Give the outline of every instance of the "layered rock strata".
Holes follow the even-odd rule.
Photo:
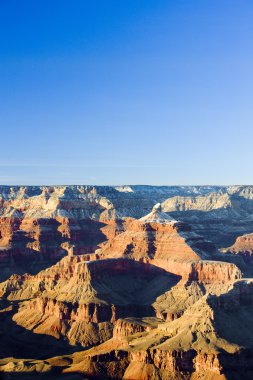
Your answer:
[[[250,229],[251,207],[253,192],[251,187],[130,187],[57,186],[53,187],[2,187],[0,227],[0,268],[3,281],[0,285],[0,342],[2,349],[0,357],[0,372],[8,372],[7,376],[16,378],[15,372],[36,378],[44,371],[46,377],[71,378],[82,377],[172,380],[224,380],[252,378],[253,339],[251,331],[253,310],[253,280],[241,278],[249,267],[251,236],[237,240],[236,249],[221,253],[208,238],[213,237],[219,223],[221,229],[214,240],[220,243],[223,235],[227,241],[241,229],[243,234],[246,221]]]

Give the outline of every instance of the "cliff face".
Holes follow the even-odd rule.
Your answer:
[[[227,248],[222,249],[222,252],[227,253],[229,253],[241,255],[247,260],[251,259],[251,257],[253,254],[253,233],[249,234],[246,234],[238,237],[233,245]]]
[[[176,186],[172,187],[132,186],[111,187],[87,186],[17,187],[0,186],[0,245],[1,249],[10,247],[14,236],[20,229],[30,241],[29,245],[22,240],[22,250],[30,249],[31,257],[37,257],[33,254],[43,239],[51,240],[52,246],[52,255],[55,250],[62,253],[60,243],[68,242],[76,246],[76,253],[87,252],[106,239],[109,235],[113,236],[121,227],[114,221],[127,217],[140,218],[147,214],[157,202],[162,203],[162,211],[179,220],[192,225],[193,229],[200,235],[217,243],[220,248],[230,245],[237,236],[253,231],[253,221],[252,217],[253,205],[253,186],[216,187]],[[109,228],[102,229],[103,225],[94,223],[93,236],[90,236],[92,226],[88,224],[91,220],[102,223]]]
[[[244,263],[240,265],[238,260],[238,264],[242,270],[244,275],[244,277],[251,277],[253,273],[253,234],[245,234],[241,236],[238,236],[234,244],[227,248],[223,248],[219,251],[224,254],[223,255],[224,259],[229,258],[227,259],[231,261],[234,259],[240,260],[240,263]]]
[[[34,276],[28,275],[14,275],[8,280],[0,285],[0,291],[2,299],[18,303],[18,309],[12,318],[17,324],[37,334],[46,334],[57,338],[66,337],[71,344],[80,344],[86,347],[103,342],[111,337],[113,324],[120,318],[135,317],[156,317],[156,310],[153,303],[159,295],[176,285],[180,278],[157,267],[132,260],[124,259],[116,259],[98,260],[87,262],[84,256],[68,256],[52,267]]]
[[[200,257],[197,252],[197,247],[201,247],[201,244],[206,245],[207,250],[200,250],[200,254],[202,253],[203,258],[208,257],[208,250],[213,251],[215,250],[214,246],[210,245],[200,237],[187,231],[190,227],[177,222],[173,222],[166,224],[160,224],[156,222],[144,222],[140,220],[130,219],[126,219],[124,225],[124,232],[120,233],[101,246],[101,249],[96,252],[100,253],[103,257],[109,256],[122,257],[131,257],[137,259],[163,259],[176,258],[180,261],[198,260]],[[196,251],[190,246],[196,244]]]
[[[162,203],[162,210],[168,213],[172,216],[192,225],[194,230],[199,234],[214,242],[220,248],[230,245],[238,236],[244,233],[251,233],[253,230],[253,220],[252,216],[253,208],[252,186],[233,186],[221,189],[213,189],[207,194],[200,194],[196,193],[195,195],[190,194],[186,196],[180,195],[170,197]]]
[[[131,187],[56,186],[52,187],[2,187],[0,201],[0,314],[0,342],[2,349],[0,357],[0,372],[22,372],[36,377],[36,373],[48,372],[47,376],[77,376],[110,378],[139,379],[224,380],[252,378],[253,352],[252,320],[253,310],[253,288],[251,279],[242,279],[243,273],[251,274],[251,235],[239,237],[234,245],[226,250],[218,250],[210,237],[215,236],[215,241],[228,240],[239,231],[247,232],[243,227],[251,228],[251,216],[253,197],[253,187]]]
[[[2,194],[2,202],[0,212],[0,265],[6,265],[13,268],[13,273],[17,272],[17,266],[19,271],[35,273],[53,264],[68,253],[81,254],[92,252],[97,248],[99,243],[106,240],[108,236],[114,235],[117,228],[113,215],[110,211],[112,207],[109,201],[97,194],[94,188],[62,187],[22,188],[7,188],[7,193]],[[103,227],[107,226],[107,223],[100,222],[100,218],[107,218],[109,226],[103,234]],[[108,215],[103,215],[104,210],[108,211]]]
[[[118,367],[118,371],[124,379],[171,379],[175,378],[184,379],[218,379],[243,378],[250,379],[252,372],[246,369],[252,365],[252,353],[244,347],[251,344],[252,338],[251,326],[247,323],[253,319],[248,313],[252,311],[253,300],[252,281],[240,281],[227,293],[219,296],[209,295],[203,297],[189,308],[181,317],[148,330],[144,325],[135,325],[130,321],[123,324],[120,320],[115,328],[114,336],[109,345],[105,344],[89,350],[81,356],[75,355],[74,364],[64,372],[80,371],[92,375],[98,375],[101,371],[109,377],[114,378],[113,368]],[[244,321],[244,335],[236,334],[238,322]],[[120,324],[125,334],[120,335],[118,330]]]
[[[101,258],[113,257],[118,258],[127,258],[145,262],[164,269],[172,273],[179,275],[187,280],[199,281],[206,284],[216,282],[225,283],[241,277],[240,271],[234,264],[218,261],[223,259],[223,255],[219,254],[214,245],[209,241],[207,241],[192,231],[190,226],[186,224],[172,219],[166,214],[159,211],[161,206],[157,205],[150,214],[138,220],[129,218],[125,219],[123,232],[119,233],[105,243],[101,244],[101,248],[95,252]],[[213,257],[216,261],[212,261]]]

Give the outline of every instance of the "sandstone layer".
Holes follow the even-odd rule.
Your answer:
[[[89,378],[141,380],[212,380],[251,379],[253,375],[253,279],[244,277],[253,275],[252,255],[253,207],[253,187],[166,187],[132,186],[100,187],[88,186],[56,186],[52,187],[1,187],[0,208],[0,336],[0,371],[6,379],[26,378],[31,379],[70,379]]]

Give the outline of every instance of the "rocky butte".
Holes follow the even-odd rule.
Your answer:
[[[0,186],[0,379],[70,379],[187,380],[236,380],[253,379],[253,186],[175,186],[171,187],[139,186],[68,186],[18,187]]]

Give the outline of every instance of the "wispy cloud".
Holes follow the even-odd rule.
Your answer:
[[[119,169],[122,168],[137,168],[135,169],[142,168],[165,168],[169,169],[171,167],[168,165],[155,165],[133,164],[116,164],[118,163],[112,164],[99,163],[93,164],[88,164],[56,163],[37,163],[15,162],[0,162],[0,168],[9,168],[7,167],[14,168],[35,168],[33,167],[40,168],[78,168],[108,168],[106,169],[113,168]],[[172,166],[175,168],[175,165]]]

